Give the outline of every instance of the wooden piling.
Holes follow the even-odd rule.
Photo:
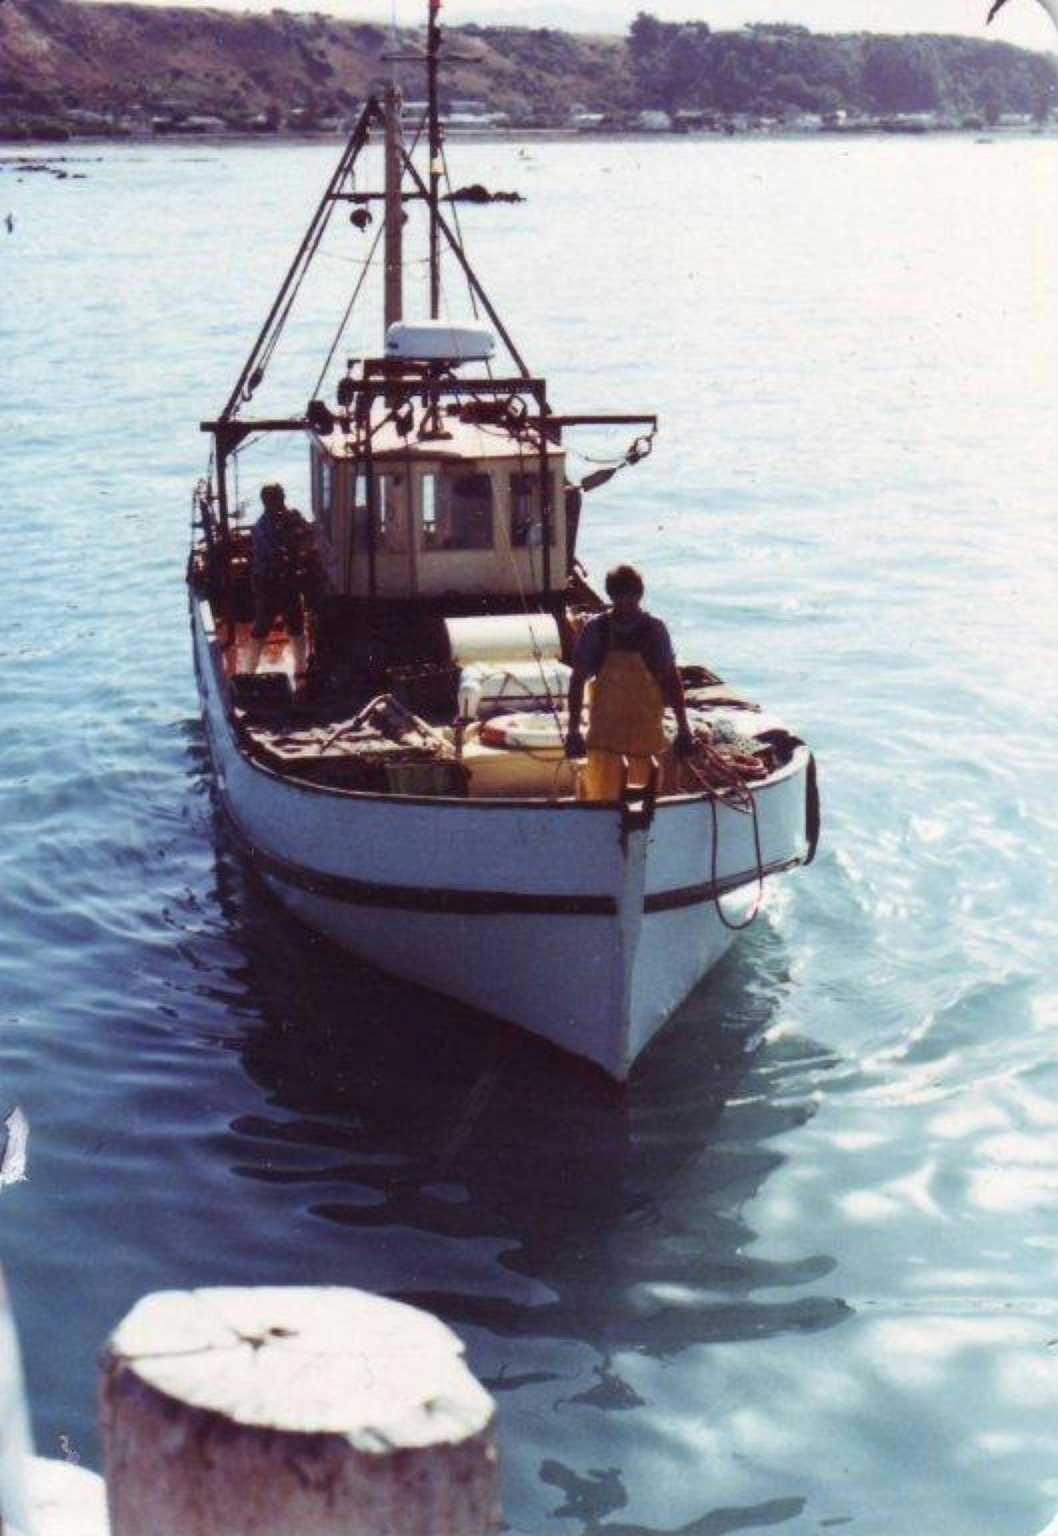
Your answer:
[[[497,1458],[493,1440],[494,1402],[464,1365],[462,1343],[443,1323],[416,1308],[350,1289],[326,1288],[226,1288],[156,1293],[141,1300],[113,1333],[103,1360],[101,1412],[111,1536],[372,1536],[490,1536],[500,1529]]]

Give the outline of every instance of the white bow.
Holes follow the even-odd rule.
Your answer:
[[[2,1271],[0,1271],[0,1531],[14,1527],[23,1536],[32,1536],[33,1529],[26,1488],[26,1467],[32,1450],[18,1342]]]

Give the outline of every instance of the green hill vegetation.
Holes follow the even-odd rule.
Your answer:
[[[560,126],[591,113],[619,126],[644,109],[727,119],[742,114],[780,120],[799,113],[874,115],[933,112],[959,121],[975,114],[984,122],[1012,112],[1045,121],[1058,98],[1054,60],[995,41],[943,36],[816,35],[802,27],[762,25],[717,32],[705,22],[672,25],[641,12],[625,37],[586,36],[545,28],[467,26],[449,31],[454,53],[470,57],[445,69],[445,97],[502,116],[513,125]],[[0,0],[0,133],[141,131],[186,126],[255,129],[342,127],[387,72],[388,31],[375,23],[275,10],[267,14],[83,0]],[[423,96],[422,72],[404,65],[404,93],[413,100]],[[407,29],[397,39],[401,52],[420,45],[419,34]]]
[[[993,120],[1003,113],[1026,114],[1043,121],[1056,105],[1056,72],[1051,58],[999,42],[958,36],[817,35],[798,25],[756,25],[737,32],[713,32],[706,23],[669,24],[641,12],[631,27],[628,45],[637,98],[643,105],[672,112],[694,108],[778,116],[794,111],[844,112],[853,116],[931,113],[955,118],[974,113]]]

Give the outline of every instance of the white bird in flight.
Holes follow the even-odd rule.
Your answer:
[[[1047,13],[1057,28],[1058,26],[1058,0],[1038,0],[1038,2]],[[994,0],[987,15],[987,23],[991,22],[1000,9],[1006,4],[1008,0]]]

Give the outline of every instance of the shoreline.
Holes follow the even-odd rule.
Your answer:
[[[1058,138],[1058,121],[1039,125],[998,125],[991,127],[953,125],[885,127],[880,124],[842,128],[779,127],[675,130],[539,128],[460,130],[448,134],[448,142],[496,144],[605,142],[746,141],[768,140],[836,142],[841,140],[970,138],[979,141]],[[57,162],[80,149],[119,146],[141,149],[147,146],[185,148],[196,144],[215,148],[222,146],[335,145],[345,143],[349,135],[341,131],[312,133],[279,131],[267,134],[234,131],[174,132],[159,134],[72,134],[63,140],[45,135],[21,138],[0,136],[0,168],[16,163],[24,151],[32,151],[35,160],[42,149]]]

